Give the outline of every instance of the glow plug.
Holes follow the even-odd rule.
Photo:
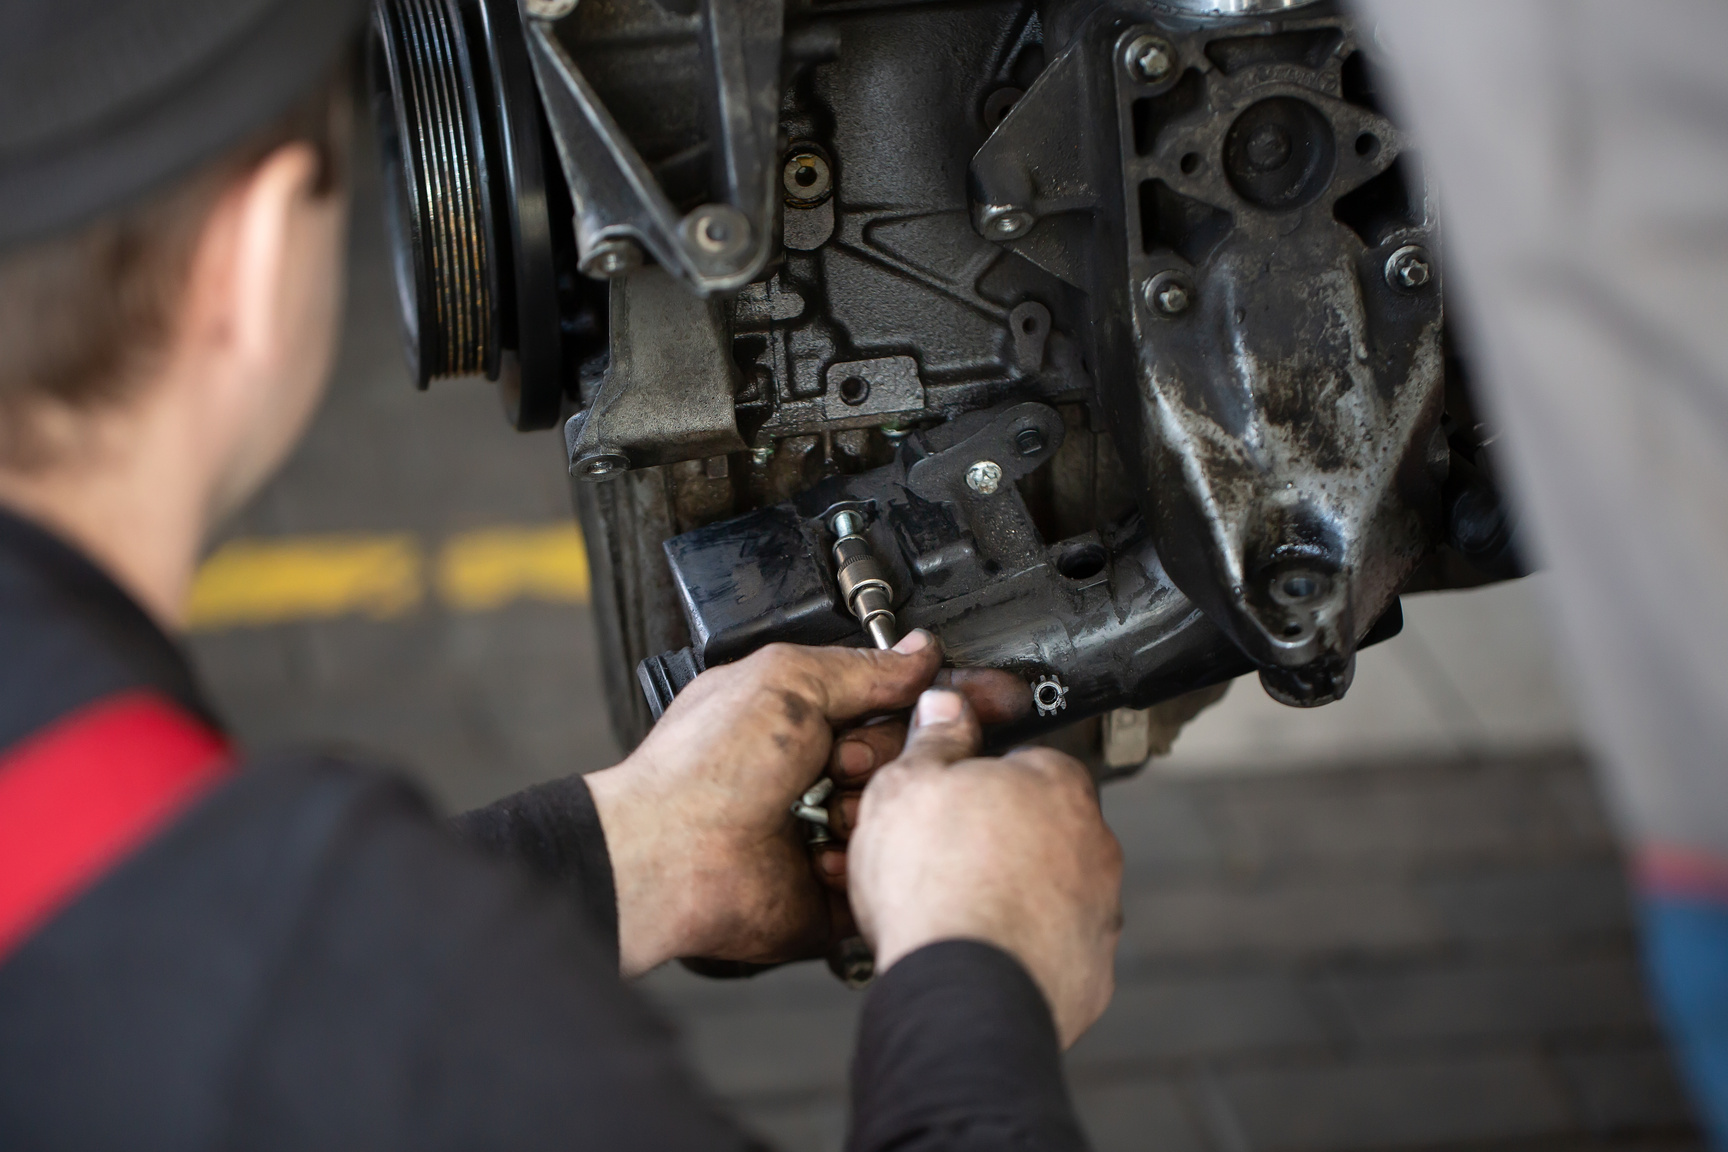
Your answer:
[[[897,640],[895,616],[891,605],[892,591],[884,569],[871,552],[869,544],[863,535],[864,517],[857,511],[840,511],[831,518],[830,526],[837,538],[833,549],[837,583],[843,600],[879,649],[891,649]]]

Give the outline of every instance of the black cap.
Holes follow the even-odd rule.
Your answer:
[[[366,0],[0,0],[0,250],[41,239],[137,201],[271,122],[314,88],[357,32]]]

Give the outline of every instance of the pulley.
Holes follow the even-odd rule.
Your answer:
[[[448,377],[483,375],[501,385],[508,417],[520,429],[551,427],[558,418],[569,367],[558,287],[557,250],[573,250],[556,232],[568,228],[568,211],[548,211],[564,195],[555,168],[546,164],[545,129],[515,0],[376,0],[369,55],[373,107],[384,171],[384,202],[406,354],[417,387]]]

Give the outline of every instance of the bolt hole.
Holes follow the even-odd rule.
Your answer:
[[[1104,548],[1096,543],[1086,543],[1066,550],[1057,558],[1056,566],[1059,573],[1069,580],[1085,580],[1096,576],[1104,570],[1107,558]]]
[[[996,575],[1000,570],[1001,566],[995,559],[984,559],[981,564],[982,570],[988,575]]]
[[[1364,158],[1373,156],[1379,150],[1380,142],[1375,134],[1365,132],[1357,136],[1354,145],[1356,154]]]
[[[1292,620],[1286,622],[1282,628],[1283,635],[1287,638],[1294,638],[1301,635],[1304,630],[1304,625],[1298,621]]]
[[[1038,322],[1033,316],[1027,316],[1021,320],[1021,331],[1029,336],[1035,334],[1038,328]]]
[[[859,406],[869,397],[870,385],[866,380],[858,376],[850,376],[843,380],[839,387],[839,394],[842,402],[849,406]]]
[[[1289,599],[1298,601],[1312,598],[1320,589],[1320,582],[1316,577],[1306,574],[1294,574],[1284,577],[1282,591]]]
[[[1201,156],[1195,152],[1190,152],[1183,155],[1178,163],[1182,173],[1190,175],[1197,171],[1201,163]]]
[[[1061,700],[1061,691],[1058,685],[1047,682],[1039,685],[1036,695],[1038,703],[1048,709],[1054,706]]]
[[[794,178],[795,182],[804,187],[808,187],[814,184],[818,178],[813,166],[806,165],[798,168],[795,173]]]

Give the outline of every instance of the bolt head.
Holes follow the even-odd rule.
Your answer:
[[[1017,238],[1029,231],[1035,221],[1030,212],[1020,209],[1009,208],[989,218],[986,229],[991,238],[1000,240]]]
[[[580,270],[589,277],[599,279],[610,279],[624,274],[639,266],[643,260],[642,250],[633,240],[623,237],[613,237],[601,240],[592,246],[581,261]]]
[[[1409,291],[1415,291],[1430,283],[1433,277],[1433,270],[1429,253],[1421,245],[1405,245],[1391,254],[1385,266],[1385,273],[1388,283],[1394,288]]]
[[[574,470],[575,474],[583,479],[596,480],[608,478],[626,471],[630,465],[626,457],[618,454],[602,452],[590,455],[578,461]]]
[[[996,462],[988,460],[980,460],[970,465],[965,475],[967,486],[983,497],[993,495],[999,490],[1003,477],[1002,469]]]
[[[752,238],[751,225],[742,212],[726,204],[710,204],[698,208],[688,215],[681,225],[681,230],[687,242],[708,260],[729,265],[749,251]]]
[[[1168,41],[1154,35],[1141,35],[1131,41],[1125,52],[1125,60],[1128,68],[1135,78],[1144,83],[1158,83],[1166,79],[1175,71],[1177,63],[1177,53]]]
[[[1016,434],[1015,443],[1020,453],[1024,456],[1035,456],[1045,448],[1045,439],[1041,430],[1037,428],[1027,428]]]
[[[1193,304],[1194,294],[1190,285],[1178,274],[1165,272],[1151,278],[1145,286],[1144,293],[1147,304],[1158,315],[1172,317],[1180,315],[1188,310]]]

